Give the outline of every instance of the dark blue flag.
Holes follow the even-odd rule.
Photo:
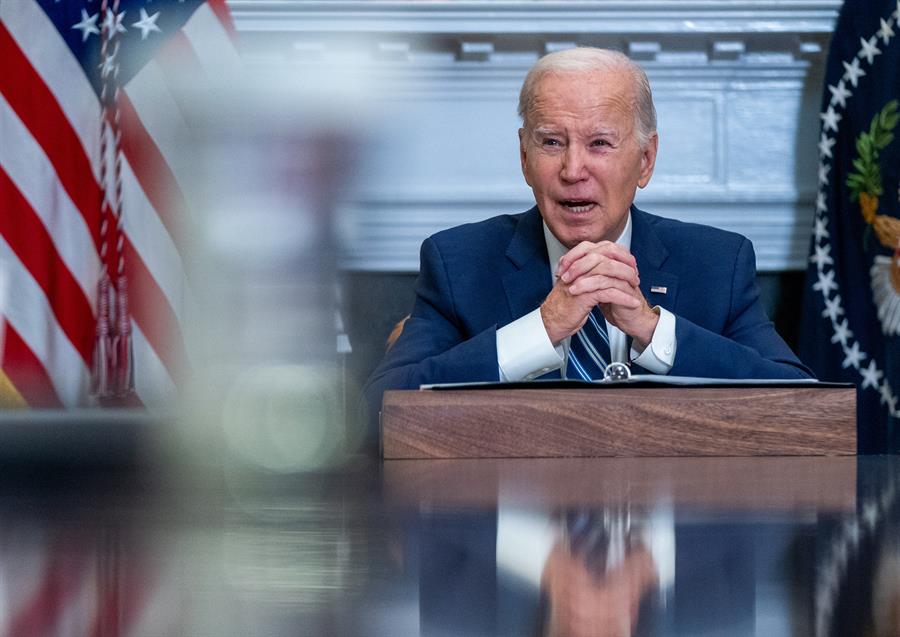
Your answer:
[[[801,357],[822,380],[848,381],[858,384],[859,452],[864,453],[900,452],[900,218],[900,108],[900,0],[846,0],[839,17],[829,54],[820,120],[818,191],[804,307],[804,324],[800,341]]]

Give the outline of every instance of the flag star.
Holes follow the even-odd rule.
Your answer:
[[[97,66],[101,69],[101,77],[104,78],[111,74],[115,77],[118,72],[118,66],[115,60],[116,56],[116,52],[104,58],[101,64]]]
[[[847,340],[852,336],[853,332],[849,329],[846,317],[840,324],[834,324],[834,334],[831,339],[832,344],[840,342],[842,346],[847,346]]]
[[[852,96],[852,92],[847,89],[843,79],[838,82],[836,86],[829,85],[828,88],[832,95],[831,102],[838,104],[841,108],[846,108],[846,99]]]
[[[103,24],[103,28],[109,33],[115,32],[120,33],[126,33],[126,28],[122,23],[126,12],[124,11],[116,15],[112,10],[107,10]]]
[[[877,48],[877,37],[873,36],[868,41],[863,38],[860,38],[861,48],[857,55],[860,59],[865,58],[870,66],[872,65],[875,56],[881,54],[881,50]]]
[[[829,158],[833,157],[832,156],[831,148],[836,144],[836,139],[828,137],[824,131],[821,134],[820,140],[818,146],[821,155]]]
[[[858,79],[867,74],[859,66],[859,58],[854,57],[852,63],[842,62],[845,69],[845,75],[852,85],[855,89],[857,87]]]
[[[845,312],[841,306],[841,298],[839,294],[831,299],[825,299],[825,309],[822,313],[822,317],[827,317],[836,323],[838,316]]]
[[[818,172],[818,180],[820,184],[826,185],[829,183],[828,174],[830,166],[820,162]]]
[[[837,290],[838,286],[834,279],[835,279],[835,272],[833,269],[826,272],[820,271],[818,274],[818,281],[812,285],[814,290],[818,290],[822,292],[823,296],[828,296],[832,290]],[[844,331],[846,331],[846,318],[844,324]],[[846,341],[845,337],[842,341]]]
[[[141,30],[141,39],[145,40],[150,32],[154,32],[161,33],[161,29],[156,25],[156,21],[161,13],[158,11],[151,16],[147,14],[146,10],[142,7],[140,10],[140,20],[131,25]]]
[[[843,117],[834,110],[833,106],[829,105],[827,110],[819,115],[823,122],[823,127],[824,131],[833,130],[837,133],[838,127],[838,123]]]
[[[810,261],[815,264],[821,269],[827,264],[832,264],[833,260],[830,254],[831,247],[829,243],[824,245],[815,245],[815,256],[810,257]]]
[[[96,12],[93,16],[89,16],[86,10],[82,7],[81,12],[81,21],[70,28],[82,30],[82,42],[85,42],[91,34],[99,34],[99,30],[96,24],[99,16]]]
[[[826,226],[827,221],[823,218],[817,218],[815,221],[814,230],[814,234],[817,242],[822,240],[824,238],[830,236]]]
[[[863,378],[863,382],[861,386],[862,389],[869,387],[877,388],[883,376],[883,372],[878,369],[875,361],[871,359],[868,366],[864,368],[860,368],[860,374]]]
[[[892,394],[890,386],[887,381],[887,379],[884,379],[879,388],[881,397],[880,401],[883,403],[888,403],[892,412],[896,409],[897,397]]]
[[[880,23],[881,27],[877,32],[877,37],[879,37],[883,40],[883,44],[888,45],[890,38],[894,36],[895,34],[890,24],[883,19],[880,19]]]
[[[851,347],[844,350],[845,356],[841,367],[846,368],[852,365],[855,368],[859,370],[862,360],[866,358],[867,354],[859,350],[859,342],[855,341]]]
[[[826,196],[824,192],[819,192],[816,201],[816,208],[817,212],[827,212],[827,207]],[[824,230],[825,226],[825,220],[816,218],[817,227],[816,231],[817,239],[820,239],[818,227],[819,228],[820,221],[823,231],[823,235],[828,236],[827,230]]]

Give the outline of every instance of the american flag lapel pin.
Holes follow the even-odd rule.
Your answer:
[[[666,294],[667,292],[667,287],[665,286],[651,286],[650,291],[652,293]]]

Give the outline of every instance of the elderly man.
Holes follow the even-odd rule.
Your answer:
[[[527,74],[519,99],[521,166],[538,205],[523,214],[501,216],[438,233],[423,242],[415,304],[401,336],[371,377],[365,392],[371,409],[378,409],[384,389],[417,388],[420,384],[546,378],[599,378],[610,361],[628,362],[640,373],[733,378],[808,378],[810,374],[775,331],[759,301],[753,247],[745,237],[717,229],[660,218],[637,209],[632,203],[637,189],[647,186],[653,173],[658,145],[655,111],[647,78],[641,68],[616,51],[576,48],[544,56]]]

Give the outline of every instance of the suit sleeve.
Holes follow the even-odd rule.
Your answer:
[[[420,270],[413,309],[400,337],[370,377],[364,391],[369,420],[373,419],[380,410],[383,392],[389,389],[416,389],[422,384],[462,382],[499,381],[496,342],[496,323],[476,333],[462,321],[453,292],[453,285],[438,245],[430,237],[422,245],[420,256]],[[464,304],[472,299],[459,299]]]
[[[775,330],[760,301],[760,292],[756,282],[755,256],[750,242],[744,238],[739,248],[735,262],[727,322],[721,334],[702,327],[681,316],[677,317],[676,328],[677,355],[671,371],[671,375],[717,378],[781,379],[794,379],[813,378],[811,371],[802,364]]]

